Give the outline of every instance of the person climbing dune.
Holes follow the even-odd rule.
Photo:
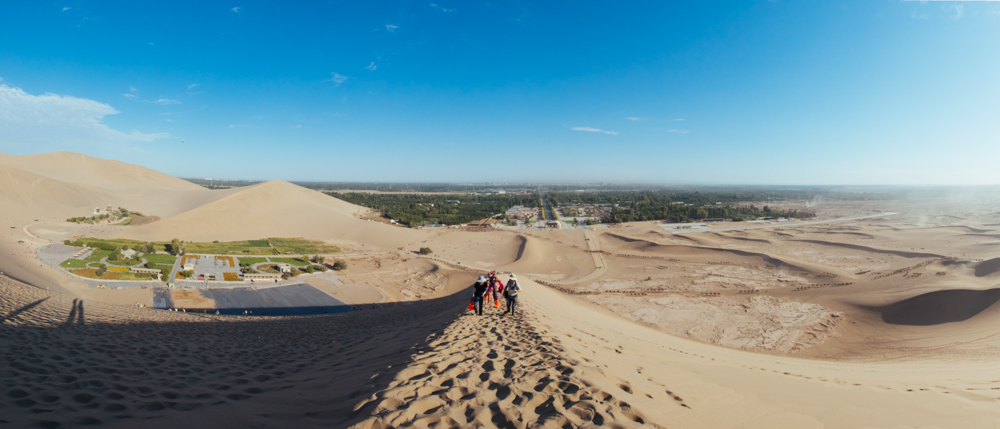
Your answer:
[[[484,296],[489,286],[488,279],[484,276],[480,275],[473,287],[473,302],[475,314],[482,316]]]
[[[515,274],[512,273],[508,275],[508,281],[504,292],[504,296],[506,300],[507,308],[506,314],[515,315],[519,294],[522,289],[518,282]]]

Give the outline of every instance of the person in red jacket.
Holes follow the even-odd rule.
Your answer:
[[[495,271],[489,272],[488,282],[489,286],[486,297],[492,297],[495,308],[500,308],[499,304],[499,300],[502,295],[503,297],[504,287],[503,282],[499,280]]]

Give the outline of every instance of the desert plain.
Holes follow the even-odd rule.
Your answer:
[[[475,231],[447,228],[410,229],[362,219],[367,209],[279,180],[241,188],[211,190],[143,167],[66,152],[0,157],[0,420],[0,427],[512,427],[815,428],[1000,428],[1000,288],[1000,194],[984,188],[899,200],[787,202],[788,207],[815,210],[821,223],[725,223],[697,232],[676,231],[652,221],[565,231]],[[341,314],[301,316],[211,315],[212,301],[198,290],[169,291],[197,313],[153,309],[154,289],[99,289],[37,258],[40,249],[79,236],[157,241],[230,241],[277,237],[301,237],[337,247],[349,266],[334,279],[305,275],[304,282],[356,308]],[[481,318],[465,310],[474,278],[490,270],[516,273],[523,288],[521,315],[508,318],[492,307]],[[125,226],[72,224],[63,220],[106,206],[124,207],[147,214],[149,221]],[[420,246],[435,249],[431,256],[416,255]]]

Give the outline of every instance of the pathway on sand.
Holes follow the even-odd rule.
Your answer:
[[[813,221],[787,222],[781,222],[770,224],[740,227],[718,228],[711,228],[707,226],[694,226],[689,229],[681,230],[672,229],[667,225],[657,225],[666,232],[677,235],[701,232],[714,232],[744,230],[770,228],[789,227],[847,221],[866,219],[894,215],[899,213],[889,212],[872,215],[857,216]]]
[[[388,387],[354,406],[360,414],[374,414],[352,428],[375,428],[408,426],[450,428],[474,426],[507,427],[580,427],[588,425],[626,427],[645,423],[644,415],[610,393],[598,387],[586,377],[602,372],[598,368],[567,356],[557,337],[537,324],[533,309],[529,309],[514,317],[502,316],[497,309],[489,308],[481,318],[469,312],[459,318],[428,344],[426,353],[418,354],[406,368],[400,371]]]

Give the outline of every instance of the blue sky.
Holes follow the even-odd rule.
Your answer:
[[[3,6],[0,30],[0,153],[15,154],[68,150],[135,163],[182,177],[357,181],[589,181],[734,184],[999,184],[1000,176],[1000,2],[813,1],[557,2],[450,1],[396,2],[94,2],[70,0],[63,2],[11,2]]]

